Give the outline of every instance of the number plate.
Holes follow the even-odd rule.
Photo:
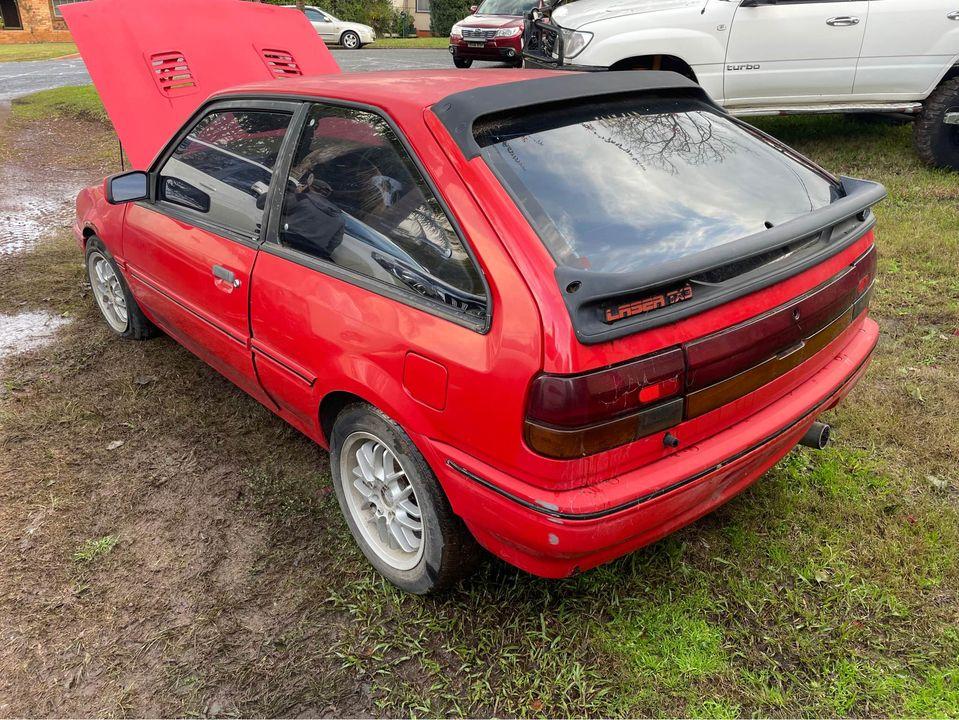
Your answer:
[[[485,42],[481,41],[468,41],[467,44],[470,47],[477,47],[477,48],[485,46]]]

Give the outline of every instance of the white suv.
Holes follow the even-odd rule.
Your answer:
[[[736,115],[811,113],[887,113],[912,116],[916,121],[916,143],[920,156],[928,163],[959,170],[959,0],[579,0],[567,2],[556,0],[541,11],[535,11],[526,25],[525,53],[527,66],[585,70],[663,69],[677,71],[697,81],[719,103]]]

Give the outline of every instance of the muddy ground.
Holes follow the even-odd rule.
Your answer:
[[[76,190],[117,169],[115,137],[102,124],[64,119],[14,128],[4,137],[0,242],[0,317],[42,312],[69,322],[50,346],[8,358],[2,369],[3,424],[0,428],[0,656],[0,716],[234,714],[240,708],[278,714],[362,714],[371,708],[360,683],[339,684],[338,662],[328,655],[335,632],[344,632],[338,612],[324,604],[328,581],[350,575],[347,568],[332,568],[325,548],[345,543],[339,527],[328,533],[320,521],[301,531],[282,522],[284,510],[251,490],[250,452],[258,454],[257,468],[272,470],[268,455],[293,450],[295,464],[284,460],[268,483],[308,483],[311,489],[298,498],[306,510],[335,518],[319,479],[326,473],[326,455],[165,338],[141,345],[114,342],[91,310],[90,298],[67,227]],[[284,628],[309,621],[317,657],[299,667],[309,706],[275,696],[263,685],[284,668],[274,653],[284,646]],[[210,683],[204,675],[225,656],[240,663]],[[282,562],[276,558],[278,544],[284,547]]]
[[[959,183],[915,166],[901,131],[862,127],[847,146],[848,127],[828,121],[775,127],[836,168],[897,183],[895,199],[881,209],[883,282],[877,301],[884,342],[870,376],[832,420],[841,439],[820,456],[798,450],[747,493],[689,529],[597,571],[560,583],[544,583],[494,561],[446,597],[424,600],[399,594],[368,569],[345,528],[329,485],[326,454],[165,337],[143,343],[117,341],[97,316],[69,230],[69,198],[78,186],[117,169],[115,137],[102,123],[54,117],[6,122],[0,146],[0,293],[0,320],[33,312],[61,323],[52,336],[0,358],[0,716],[688,715],[703,716],[959,715],[959,480],[954,469],[959,447],[959,282],[956,277]]]

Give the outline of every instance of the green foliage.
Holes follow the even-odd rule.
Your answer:
[[[400,37],[409,37],[417,35],[413,16],[404,10],[395,13],[393,33]]]
[[[95,539],[89,539],[85,541],[78,547],[73,556],[74,562],[78,564],[88,564],[100,557],[107,555],[112,551],[118,540],[117,536],[106,536]]]
[[[432,33],[437,36],[448,36],[451,29],[455,23],[469,15],[469,7],[476,2],[472,0],[431,0],[430,23]]]

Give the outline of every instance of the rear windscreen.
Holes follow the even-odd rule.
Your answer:
[[[485,157],[537,231],[558,264],[601,272],[629,272],[703,251],[767,229],[830,204],[839,194],[838,184],[831,177],[706,104],[695,100],[656,100],[628,98],[569,107],[544,107],[532,112],[482,119],[475,124],[475,135]]]

